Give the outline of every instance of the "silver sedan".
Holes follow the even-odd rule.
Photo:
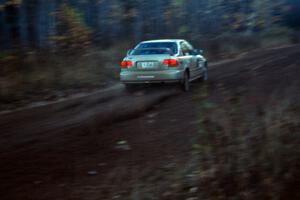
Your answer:
[[[177,82],[181,84],[184,91],[188,91],[190,86],[190,82],[196,79],[200,79],[207,80],[208,78],[207,61],[202,54],[202,50],[194,49],[190,43],[185,40],[175,40],[154,40],[141,42],[132,50],[128,51],[127,55],[120,64],[121,69],[120,76],[120,80],[128,87],[129,87],[135,84],[152,83]]]

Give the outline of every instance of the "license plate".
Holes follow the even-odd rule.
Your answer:
[[[154,76],[137,76],[138,79],[154,79],[156,77]]]
[[[151,69],[155,68],[155,63],[153,62],[142,62],[141,64],[141,68],[144,69]]]

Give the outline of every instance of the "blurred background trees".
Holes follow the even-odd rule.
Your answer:
[[[299,20],[300,3],[296,0],[194,0],[115,0],[53,0],[49,1],[37,0],[0,0],[0,42],[1,48],[25,47],[34,48],[53,48],[53,45],[62,48],[76,48],[90,44],[95,46],[108,47],[123,41],[129,41],[133,43],[146,39],[161,38],[185,38],[193,41],[206,40],[229,34],[254,35],[266,32],[275,27],[285,29],[299,29],[300,25]]]

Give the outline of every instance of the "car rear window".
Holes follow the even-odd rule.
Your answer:
[[[176,54],[178,51],[177,44],[174,42],[148,42],[146,43],[142,43],[136,47],[136,49],[140,49],[155,48],[167,48],[171,50],[173,54]]]

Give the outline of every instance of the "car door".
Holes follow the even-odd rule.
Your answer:
[[[198,65],[197,60],[197,54],[196,56],[193,48],[191,44],[185,41],[184,43],[184,47],[185,46],[187,50],[186,49],[186,53],[188,56],[189,62],[190,78],[193,79],[197,78],[199,75],[199,70],[197,66]]]
[[[200,74],[198,75],[201,76],[203,75],[203,71],[204,71],[206,66],[205,65],[206,61],[204,57],[201,55],[197,55],[197,67]]]
[[[205,64],[206,60],[205,59],[201,54],[199,51],[198,49],[198,51],[192,47],[192,45],[187,42],[189,49],[189,50],[193,56],[192,60],[193,64],[193,76],[194,78],[198,78],[202,76],[203,74],[203,72],[205,68]]]

